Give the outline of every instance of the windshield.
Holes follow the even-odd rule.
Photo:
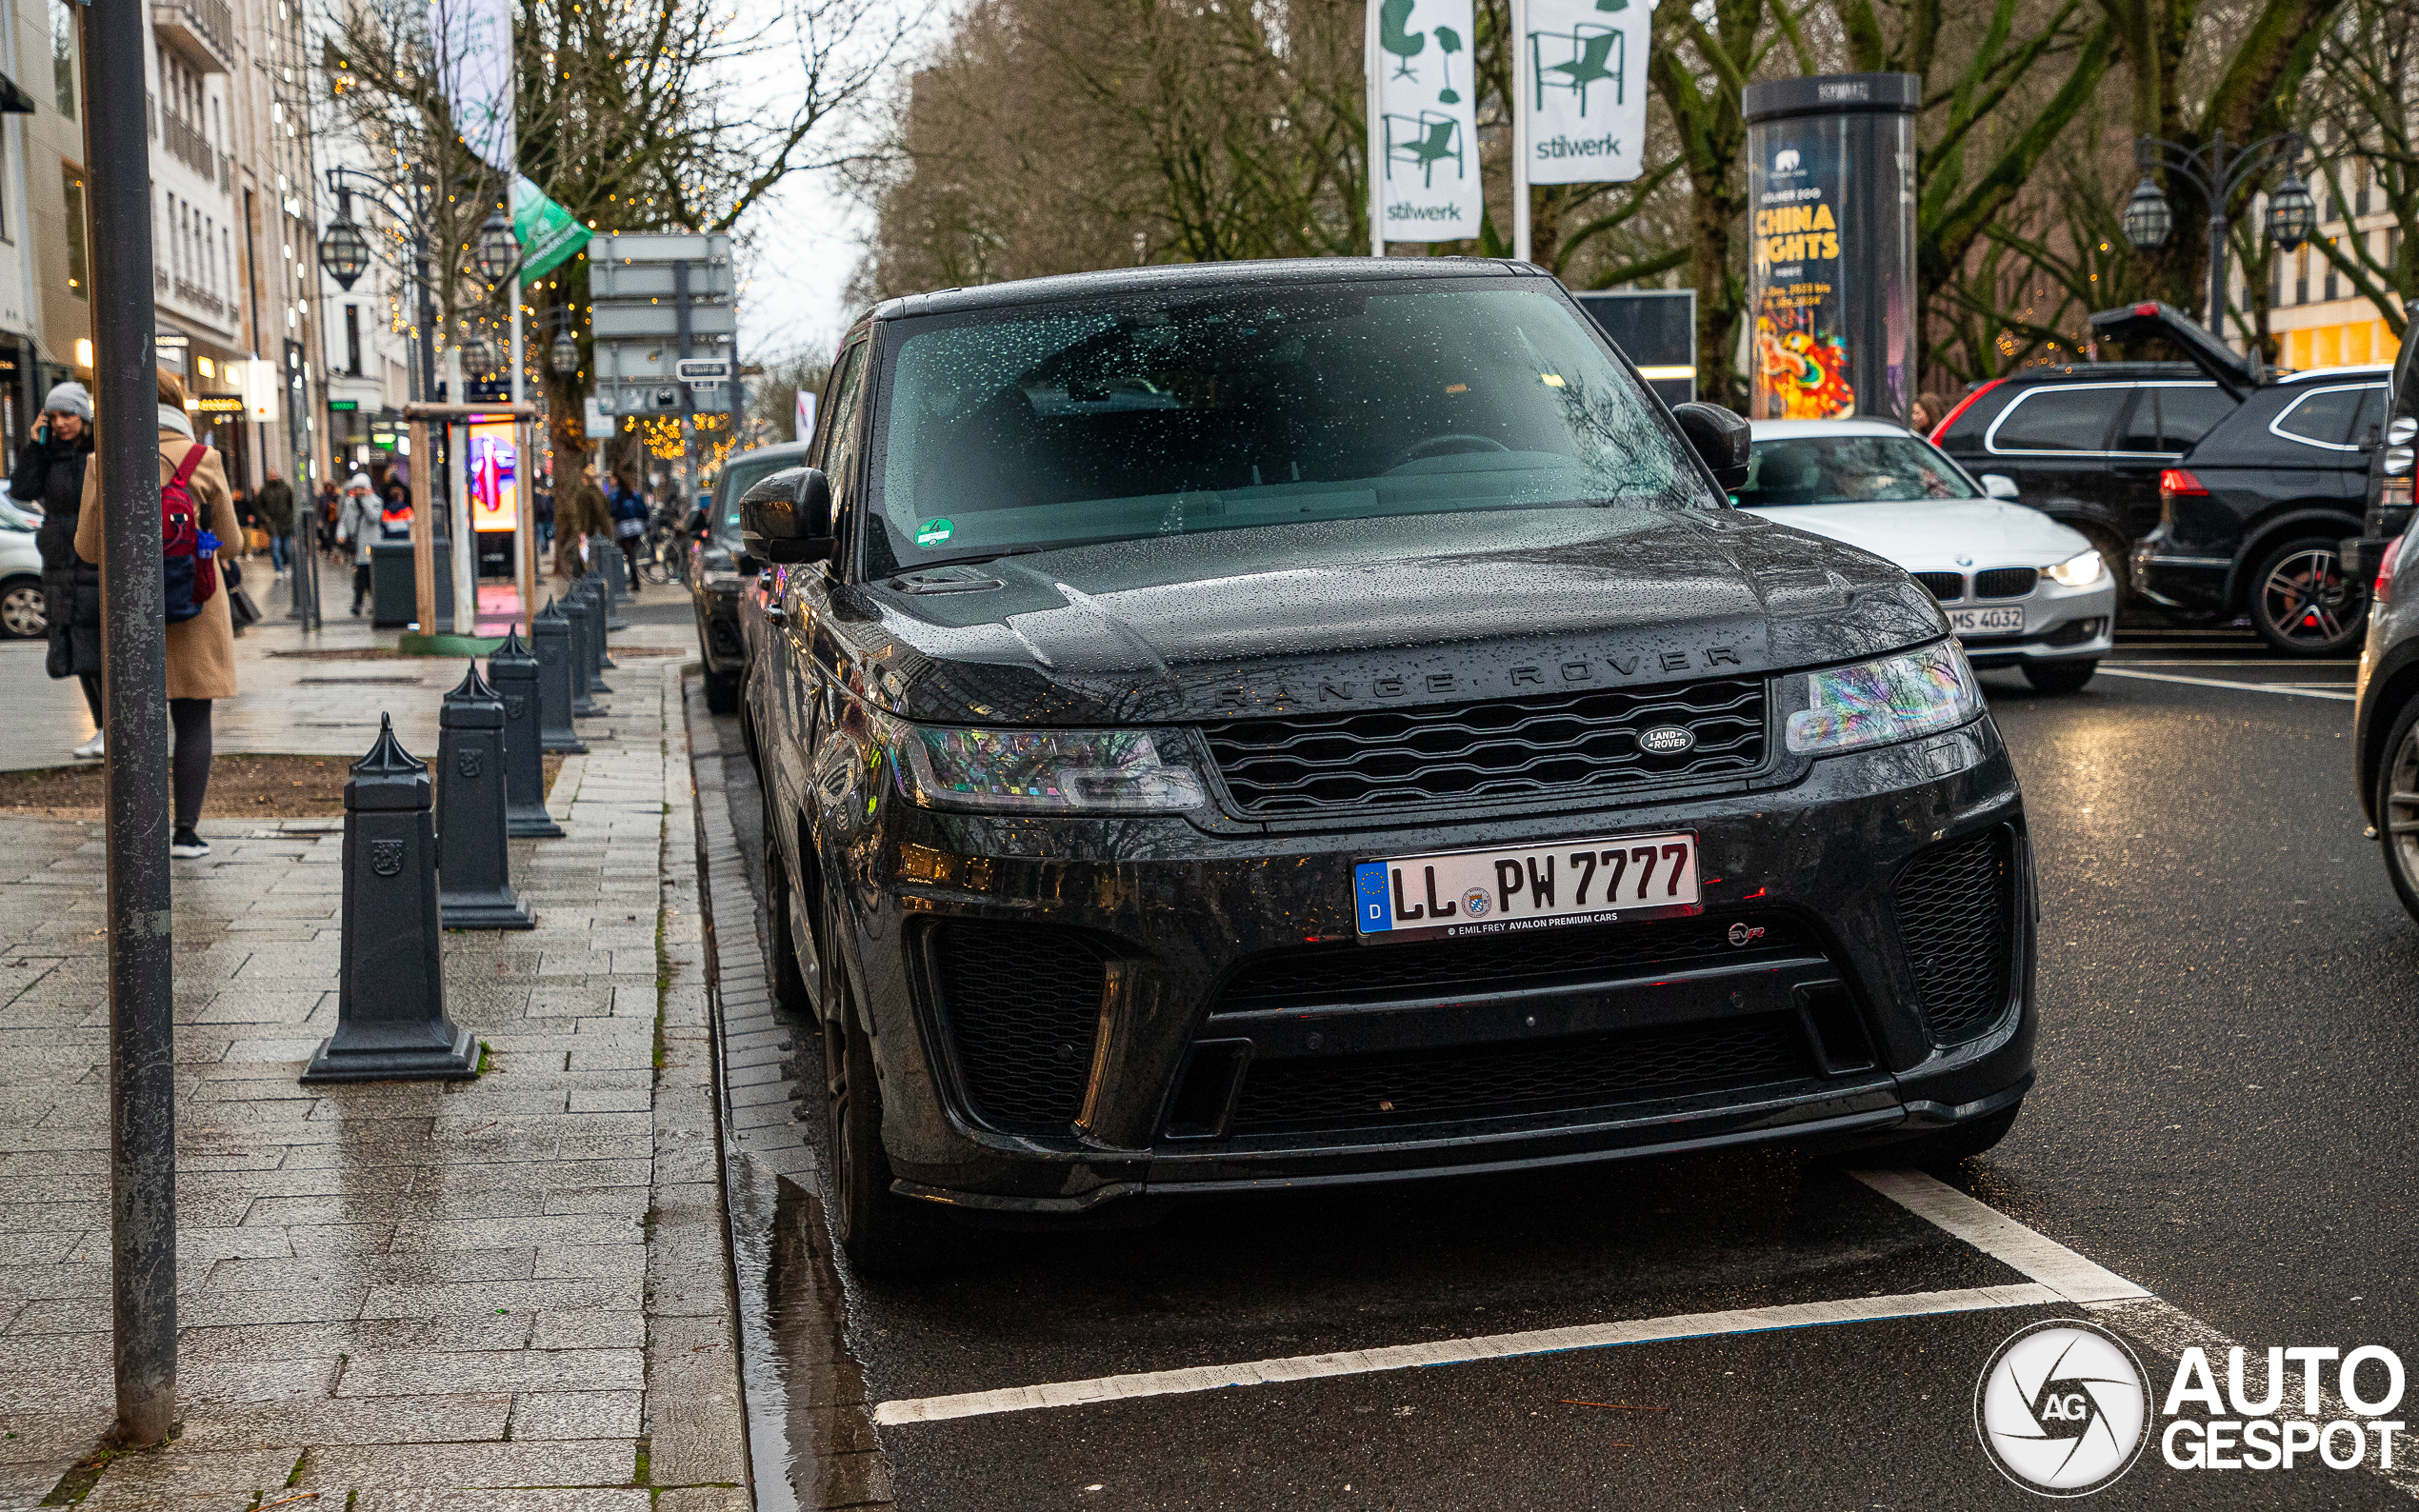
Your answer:
[[[709,530],[714,541],[735,547],[739,539],[739,501],[750,488],[772,473],[805,465],[803,452],[781,454],[742,456],[726,464],[719,512],[713,509],[711,494],[704,498],[710,514]]]
[[[1752,445],[1748,483],[1733,495],[1741,507],[1754,507],[1974,499],[1984,495],[1952,462],[1927,443],[1911,435],[1868,435],[1807,436],[1755,441]]]
[[[1523,279],[1440,289],[1435,283],[1246,288],[1040,307],[912,327],[890,361],[878,499],[889,560],[870,563],[873,571],[1016,549],[1298,522],[1457,510],[1612,504],[1668,509],[1719,507],[1650,399],[1560,299]]]

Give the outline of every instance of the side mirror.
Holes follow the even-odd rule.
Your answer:
[[[741,545],[744,554],[760,561],[778,564],[797,564],[829,560],[836,548],[831,498],[828,480],[818,468],[794,468],[773,474],[750,488],[740,501]]]
[[[1728,491],[1743,487],[1749,479],[1751,435],[1749,422],[1725,408],[1704,402],[1690,402],[1674,407],[1672,413],[1684,435],[1713,474],[1718,485]]]
[[[1987,497],[2021,502],[2021,491],[2014,480],[2003,474],[1982,474],[1979,481]]]

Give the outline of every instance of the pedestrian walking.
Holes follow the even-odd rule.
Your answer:
[[[540,550],[551,549],[554,537],[554,498],[550,475],[542,479],[533,496],[533,517],[537,533],[537,543]]]
[[[381,508],[374,497],[368,474],[357,471],[347,480],[335,527],[335,541],[350,547],[353,565],[353,593],[350,613],[359,618],[371,583],[371,547],[378,536]]]
[[[288,567],[290,537],[294,522],[294,497],[290,486],[271,468],[255,500],[255,510],[270,537],[269,548],[274,573],[282,578]]]
[[[594,464],[582,464],[577,486],[558,506],[555,573],[559,577],[575,580],[586,572],[581,554],[584,538],[590,534],[604,535],[610,533],[610,521],[603,492],[596,483]]]
[[[75,545],[82,502],[84,478],[93,448],[92,408],[89,392],[81,383],[64,382],[50,388],[32,436],[22,448],[8,481],[10,496],[23,507],[41,510],[44,520],[35,536],[41,562],[48,645],[45,668],[52,679],[79,679],[95,732],[71,751],[78,758],[98,759],[105,746],[101,678],[100,580],[97,568],[77,559]]]
[[[210,853],[196,830],[211,772],[211,703],[237,693],[230,592],[216,581],[215,554],[241,529],[219,455],[194,439],[182,379],[164,369],[157,370],[159,470],[164,496],[181,487],[189,496],[199,537],[181,550],[164,544],[169,567],[190,564],[190,577],[181,595],[172,569],[167,587],[167,687],[173,738],[171,756],[172,819],[171,858],[194,860]],[[102,553],[101,465],[95,460],[86,469],[74,547],[82,561],[98,564]]]
[[[634,595],[640,588],[639,556],[650,514],[650,507],[646,497],[637,487],[630,470],[626,468],[615,472],[615,487],[607,497],[608,509],[611,519],[613,535],[622,552],[627,568],[630,591]]]

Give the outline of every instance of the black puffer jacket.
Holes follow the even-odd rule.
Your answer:
[[[79,560],[72,545],[80,512],[84,473],[93,448],[90,428],[73,444],[53,437],[27,442],[9,479],[10,494],[27,507],[42,509],[45,521],[35,536],[42,562],[49,640],[47,669],[52,678],[101,671],[103,664],[100,626],[100,581],[96,566]]]

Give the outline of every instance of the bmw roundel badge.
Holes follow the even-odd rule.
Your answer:
[[[1638,738],[1641,749],[1649,754],[1666,756],[1682,754],[1693,748],[1697,740],[1692,731],[1683,726],[1667,725],[1649,728],[1641,732]]]

